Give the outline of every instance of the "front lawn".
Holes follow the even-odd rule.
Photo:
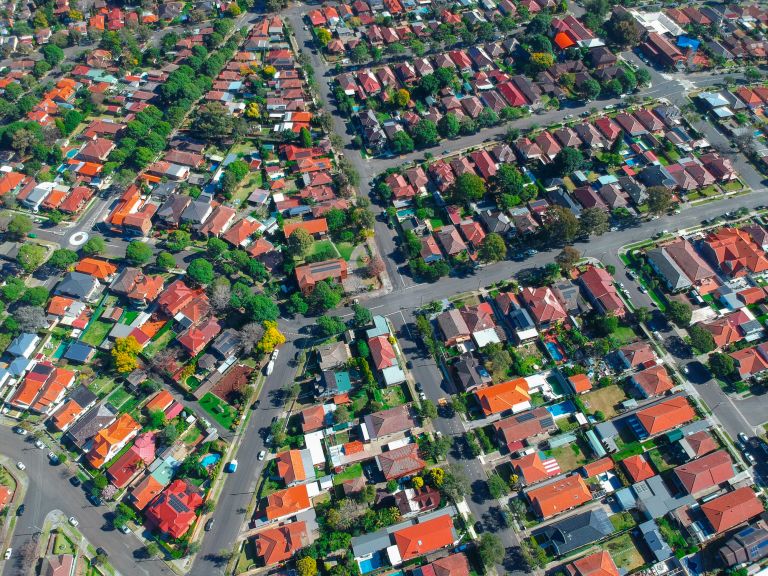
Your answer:
[[[333,484],[338,485],[348,480],[360,477],[363,473],[362,465],[359,462],[348,467],[342,472],[333,476]]]
[[[625,326],[619,326],[611,335],[617,342],[619,346],[623,346],[632,342],[638,339],[637,335],[631,327]]]
[[[732,191],[741,190],[744,186],[740,180],[734,180],[720,185],[726,191]]]
[[[218,423],[225,428],[230,429],[238,412],[231,406],[213,394],[209,392],[199,401],[200,406]]]
[[[624,511],[610,516],[610,520],[613,526],[615,531],[620,532],[630,529],[636,525],[635,521],[630,512]]]
[[[109,333],[113,325],[104,321],[96,320],[91,323],[86,332],[82,335],[80,339],[83,343],[88,344],[94,347],[98,347],[102,343]]]
[[[339,242],[335,244],[340,255],[345,261],[349,261],[353,252],[355,248],[354,244],[346,242]]]
[[[53,555],[71,554],[75,554],[75,548],[73,544],[65,535],[61,533],[57,533],[55,537],[53,548]]]

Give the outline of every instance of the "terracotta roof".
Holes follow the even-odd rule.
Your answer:
[[[421,576],[469,576],[470,572],[468,559],[464,553],[456,553],[442,558],[420,568],[421,572]]]
[[[528,384],[526,380],[522,378],[512,380],[489,387],[476,390],[475,394],[479,402],[482,409],[486,416],[509,410],[518,405],[530,401],[530,396],[528,390]]]
[[[581,558],[567,565],[566,570],[569,576],[619,576],[619,572],[609,552],[603,550]]]
[[[300,484],[274,493],[267,497],[267,505],[265,509],[265,513],[268,520],[272,520],[283,517],[295,514],[312,507],[306,485]]]
[[[321,405],[316,405],[306,408],[301,411],[302,429],[305,433],[314,431],[322,428],[325,424],[325,408]]]
[[[299,550],[309,544],[309,539],[305,521],[298,521],[274,528],[268,529],[258,533],[254,538],[257,555],[261,557],[267,566],[288,560]]]
[[[277,472],[279,477],[282,478],[287,486],[296,482],[300,482],[306,479],[306,475],[300,450],[287,450],[276,455],[275,459],[277,463]]]
[[[734,477],[733,463],[726,450],[719,450],[675,468],[674,472],[680,482],[689,494],[695,494],[722,484]]]
[[[296,230],[301,228],[311,235],[323,233],[328,233],[328,226],[325,218],[318,218],[314,219],[291,223],[286,223],[282,229],[287,239]]]
[[[179,538],[185,534],[196,520],[196,510],[203,504],[203,499],[198,489],[193,485],[183,480],[177,479],[172,482],[151,504],[145,513],[148,524],[169,535],[174,538]]]
[[[622,460],[623,465],[633,483],[640,482],[649,478],[656,474],[647,458],[646,458],[644,454],[634,455]]]
[[[86,458],[93,468],[99,468],[124,445],[140,431],[141,427],[133,418],[130,414],[122,414],[111,424],[97,433],[92,442],[91,450],[86,454]]]
[[[455,540],[455,535],[452,518],[448,513],[435,518],[414,524],[393,533],[393,537],[403,562],[438,550],[453,544]]]
[[[568,379],[572,387],[577,394],[580,393],[586,392],[592,389],[592,384],[588,375],[586,374],[576,374],[568,378]]]
[[[386,368],[397,365],[397,358],[394,349],[387,336],[381,335],[369,339],[368,344],[373,362],[374,366],[379,370],[383,370]]]
[[[519,458],[510,460],[512,465],[524,479],[526,484],[530,485],[543,480],[560,473],[560,469],[556,462],[547,467],[537,451]]]
[[[418,444],[410,443],[395,449],[381,453],[377,458],[379,466],[386,479],[390,480],[413,474],[423,469],[426,464],[419,456]]]
[[[582,471],[587,478],[590,478],[614,469],[614,461],[609,457],[607,456],[596,461],[591,462],[583,466]]]
[[[134,507],[142,511],[163,489],[163,485],[159,482],[151,475],[147,475],[139,484],[135,486],[131,494]]]
[[[715,450],[719,447],[710,434],[705,430],[684,437],[686,441],[697,457]]]
[[[156,411],[162,411],[169,407],[174,402],[173,396],[166,390],[160,390],[152,399],[148,401],[144,408],[149,412]]]
[[[640,387],[645,392],[646,397],[657,396],[666,392],[674,387],[674,383],[663,365],[656,365],[636,373],[631,377],[636,385]]]
[[[764,512],[763,505],[751,487],[743,487],[702,504],[701,509],[715,532],[719,534],[732,528]]]
[[[410,430],[415,427],[415,422],[407,405],[402,405],[392,408],[376,412],[365,416],[364,420],[370,436],[374,439],[393,434]]]
[[[547,518],[590,501],[592,497],[590,492],[582,477],[578,475],[572,475],[561,480],[528,491],[527,495],[536,513],[543,518]]]
[[[101,280],[105,280],[117,272],[117,267],[109,262],[100,259],[90,258],[85,258],[77,264],[75,269],[76,271],[91,275]]]
[[[679,396],[664,401],[639,411],[635,415],[650,436],[669,430],[694,419],[696,415],[685,396]]]

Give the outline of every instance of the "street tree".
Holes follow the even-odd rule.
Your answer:
[[[736,373],[736,365],[734,360],[730,355],[722,353],[716,352],[709,355],[708,366],[714,376],[721,380],[728,381],[733,378]]]
[[[598,207],[591,207],[583,210],[580,217],[580,225],[582,233],[586,235],[594,235],[599,236],[605,233],[609,230],[609,215],[605,210]]]
[[[580,229],[580,225],[578,220],[571,210],[559,205],[554,205],[547,211],[548,218],[544,228],[550,241],[556,244],[566,244],[572,242],[578,234]]]
[[[681,327],[685,327],[689,325],[692,317],[692,307],[685,303],[678,301],[671,301],[667,309],[667,313],[670,319],[676,324]]]
[[[478,543],[478,551],[481,561],[487,570],[498,564],[504,559],[504,547],[499,537],[491,532],[484,532],[480,537]]]
[[[502,260],[506,258],[507,250],[507,246],[505,241],[498,233],[492,232],[487,235],[483,240],[479,250],[479,257],[485,262],[493,262]]]
[[[672,191],[664,186],[652,186],[647,189],[647,203],[649,212],[656,215],[664,213],[670,208],[672,200]]]
[[[566,273],[572,269],[581,258],[581,254],[577,249],[572,246],[565,246],[561,252],[555,257],[555,261],[561,268]]]
[[[126,258],[128,262],[134,265],[141,266],[149,262],[152,256],[152,250],[150,246],[138,240],[134,240],[129,243],[126,249]]]

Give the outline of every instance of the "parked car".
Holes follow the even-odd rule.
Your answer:
[[[72,526],[77,527],[79,524],[79,522],[76,517],[72,516],[70,517],[69,517],[68,521]]]
[[[19,505],[16,511],[16,515],[18,516],[22,516],[24,513],[25,509],[25,505],[24,504],[20,504],[22,505]]]
[[[74,476],[70,478],[69,481],[72,485],[76,487],[80,486],[82,482],[81,481],[77,476]]]
[[[50,451],[47,456],[48,456],[50,463],[55,465],[59,463],[59,458],[54,452]]]
[[[24,436],[28,434],[27,430],[24,429],[18,426],[17,426],[13,428],[13,430],[14,432],[22,436]]]
[[[742,432],[738,433],[738,439],[742,446],[742,447],[746,447],[749,441],[749,440],[746,434]]]
[[[212,528],[214,524],[215,520],[214,518],[210,518],[205,524],[204,526],[204,530],[206,531],[210,531]]]
[[[127,525],[123,525],[118,529],[124,534],[128,534],[131,532],[130,527],[129,529]]]
[[[35,445],[38,449],[42,449],[46,448],[45,444],[40,440],[39,439],[35,441]]]
[[[231,473],[232,473],[236,472],[238,464],[238,460],[233,460],[228,463],[226,468],[226,472]]]
[[[264,460],[266,456],[266,451],[264,450],[262,450],[259,452],[257,457],[258,461],[262,461]]]
[[[26,468],[25,464],[23,462],[19,461],[18,463],[17,461],[16,467],[20,470],[25,470]]]
[[[5,560],[9,560],[11,557],[13,549],[11,548],[7,548],[4,554],[4,558]]]

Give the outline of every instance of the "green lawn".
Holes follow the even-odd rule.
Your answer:
[[[630,529],[636,524],[631,514],[631,513],[625,511],[618,513],[611,516],[610,519],[615,531],[622,531]]]
[[[349,261],[351,257],[353,250],[354,252],[355,245],[347,242],[340,242],[336,244],[336,247],[341,256],[345,261]]]
[[[430,221],[433,230],[437,230],[441,228],[445,225],[443,221],[439,218],[431,218]]]
[[[64,534],[58,533],[55,537],[53,548],[53,554],[57,555],[66,554],[75,554],[75,548],[71,541],[67,538]]]
[[[102,343],[110,331],[113,325],[104,321],[96,320],[90,324],[87,330],[82,336],[80,340],[84,343],[97,347]]]
[[[237,414],[234,408],[213,394],[209,392],[200,400],[199,404],[214,420],[222,426],[228,429],[232,426],[232,423]]]
[[[151,358],[158,352],[163,349],[176,337],[176,333],[171,330],[162,331],[162,334],[154,340],[151,341],[144,349],[142,353],[146,358]]]
[[[333,484],[338,485],[342,483],[347,480],[360,477],[363,473],[362,467],[360,463],[357,463],[353,465],[348,467],[342,472],[333,476]]]
[[[733,191],[742,189],[744,187],[740,180],[734,180],[721,185],[722,188],[727,191]]]
[[[119,387],[108,397],[107,401],[113,406],[119,410],[128,400],[132,398],[131,394],[124,389],[123,387]]]
[[[625,326],[619,326],[616,330],[612,335],[619,343],[619,346],[622,346],[637,340],[637,335],[631,327]]]
[[[611,555],[617,567],[622,568],[628,571],[631,571],[641,566],[645,563],[642,556],[629,533],[625,533],[608,542],[603,546]]]

